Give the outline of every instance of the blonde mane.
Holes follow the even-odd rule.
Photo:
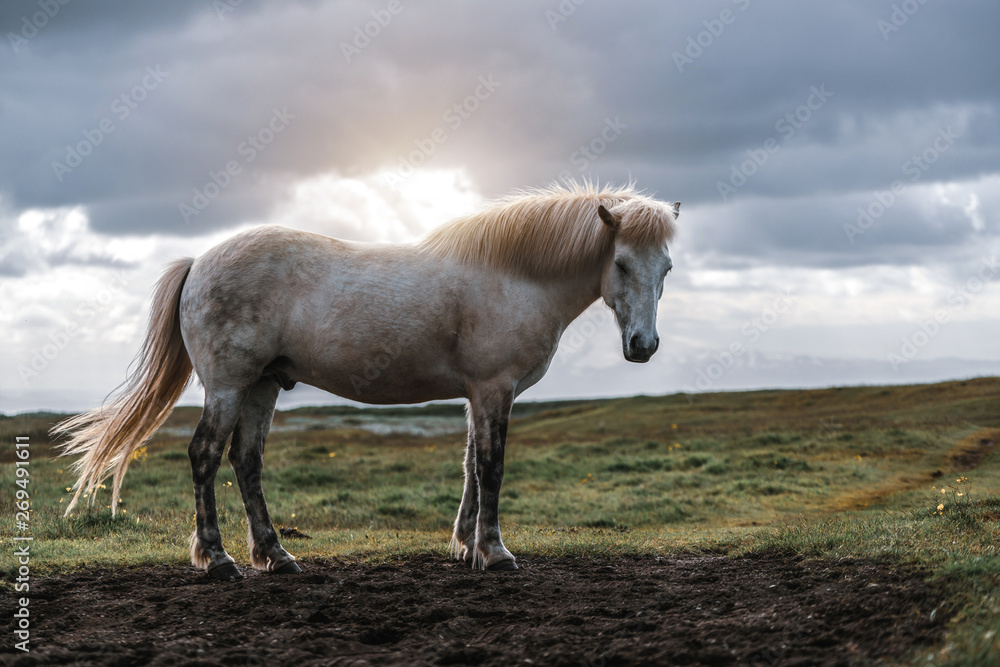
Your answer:
[[[423,251],[533,277],[572,274],[594,266],[610,251],[616,237],[628,243],[665,245],[675,234],[675,220],[672,208],[639,192],[632,186],[600,188],[589,183],[581,184],[572,183],[565,187],[561,186],[517,192],[498,200],[483,211],[453,220],[429,232],[418,244]],[[616,232],[600,220],[597,209],[602,204],[621,221]]]

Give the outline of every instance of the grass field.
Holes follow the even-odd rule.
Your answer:
[[[509,435],[500,512],[506,545],[516,555],[635,555],[703,551],[736,555],[778,549],[815,557],[857,556],[923,565],[952,595],[958,611],[943,644],[914,658],[924,664],[1000,664],[1000,522],[1000,460],[992,443],[1000,442],[1000,379],[986,378],[933,385],[682,395],[518,405]],[[444,557],[462,486],[463,417],[460,406],[439,405],[406,409],[313,408],[278,413],[265,455],[264,488],[275,525],[296,528],[312,539],[285,539],[284,546],[296,556],[353,557],[376,561],[429,553]],[[66,520],[62,518],[74,479],[67,460],[53,458],[46,431],[60,416],[39,414],[0,418],[4,443],[22,435],[30,437],[34,577],[92,565],[187,564],[187,539],[193,527],[193,503],[186,447],[201,410],[179,407],[131,467],[123,485],[121,512],[112,520],[109,489],[101,493],[92,509],[82,507]],[[237,562],[248,563],[245,518],[232,470],[224,463],[217,485],[224,542]],[[3,449],[2,508],[6,517],[15,515],[12,445]],[[6,560],[4,587],[16,568]],[[1,535],[9,539],[13,522],[5,521]]]

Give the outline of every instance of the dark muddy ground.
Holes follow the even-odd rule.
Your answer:
[[[304,574],[285,577],[252,573],[238,583],[219,583],[190,568],[161,566],[124,570],[97,569],[34,581],[31,590],[31,654],[13,651],[9,620],[0,663],[16,665],[430,665],[845,665],[890,662],[940,638],[950,614],[942,595],[928,586],[920,572],[857,560],[811,561],[774,553],[739,559],[700,555],[608,560],[522,558],[517,573],[483,573],[430,557],[381,566],[319,561],[303,562]],[[14,601],[6,594],[0,602],[0,614],[10,620]]]

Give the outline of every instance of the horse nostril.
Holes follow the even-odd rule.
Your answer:
[[[654,340],[653,350],[654,354],[658,349],[658,345],[659,347],[660,340],[659,336],[656,336]]]
[[[629,351],[634,352],[639,348],[639,338],[638,334],[633,334],[629,341]]]

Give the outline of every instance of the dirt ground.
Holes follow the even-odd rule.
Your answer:
[[[31,589],[31,653],[14,651],[10,633],[13,599],[4,594],[0,608],[8,626],[0,663],[15,665],[487,665],[847,665],[889,662],[941,637],[950,612],[941,595],[927,585],[921,572],[856,560],[813,561],[774,553],[745,558],[697,555],[607,560],[522,557],[519,572],[477,573],[460,564],[429,557],[389,565],[364,566],[359,563],[304,561],[301,575],[279,576],[249,572],[244,581],[220,583],[191,568],[159,566],[125,570],[96,569],[33,581]]]

